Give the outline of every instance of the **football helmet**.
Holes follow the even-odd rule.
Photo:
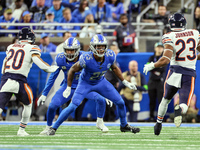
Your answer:
[[[79,55],[80,49],[80,43],[76,38],[72,37],[69,38],[65,41],[63,45],[64,53],[68,61],[72,61]],[[66,50],[70,51],[74,51],[74,53],[67,53]]]
[[[19,41],[26,41],[31,43],[32,44],[36,43],[35,42],[35,38],[36,38],[34,33],[33,30],[32,31],[29,27],[25,27],[23,28],[19,31],[18,36]]]
[[[186,28],[186,20],[184,16],[180,13],[175,13],[171,16],[170,15],[169,21],[169,23],[171,30],[175,31],[173,30],[185,30]]]
[[[93,36],[90,42],[90,48],[94,54],[100,57],[103,57],[107,51],[108,47],[108,43],[106,39],[103,35],[99,34],[97,34]],[[103,54],[100,54],[96,51],[99,50],[95,47],[99,45],[105,45],[105,48]]]

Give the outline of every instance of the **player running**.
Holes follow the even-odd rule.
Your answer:
[[[51,74],[47,82],[44,90],[42,94],[37,103],[39,107],[41,102],[44,103],[48,94],[56,79],[61,70],[64,72],[65,77],[60,87],[53,97],[50,104],[49,104],[47,112],[47,124],[46,128],[39,134],[46,134],[52,125],[54,117],[55,117],[56,110],[71,99],[76,89],[81,71],[81,69],[78,73],[77,71],[73,79],[72,85],[71,88],[71,92],[68,98],[63,97],[63,93],[64,91],[67,87],[67,82],[68,72],[71,67],[72,66],[78,61],[79,61],[80,57],[84,52],[80,51],[80,45],[79,41],[75,38],[74,37],[70,37],[64,42],[63,46],[63,50],[64,52],[57,55],[56,59],[56,63],[59,67],[55,72]],[[105,111],[106,106],[105,102],[105,98],[94,92],[89,92],[85,98],[97,101],[97,125],[96,123],[97,128],[101,129],[102,132],[108,132],[108,128],[104,125],[103,119]]]
[[[146,73],[152,69],[162,67],[170,63],[170,67],[164,86],[164,95],[160,104],[158,110],[157,122],[154,127],[154,131],[155,135],[159,135],[161,131],[162,127],[162,122],[168,108],[168,105],[175,94],[179,91],[180,99],[179,105],[175,105],[174,110],[175,115],[174,122],[177,128],[182,124],[182,118],[181,114],[185,114],[187,111],[191,101],[194,90],[195,81],[196,73],[196,60],[200,58],[199,55],[197,58],[196,49],[200,51],[199,32],[196,30],[190,29],[186,29],[186,20],[183,15],[179,13],[175,13],[169,18],[169,22],[172,32],[165,34],[162,39],[163,43],[165,47],[163,56],[155,63],[151,62],[151,63],[144,66],[144,73]]]
[[[15,44],[12,44],[8,46],[6,52],[6,56],[3,63],[2,70],[2,74],[0,88],[0,114],[1,114],[5,106],[9,101],[12,95],[13,95],[14,93],[18,100],[22,102],[24,108],[22,112],[22,118],[21,120],[19,129],[17,133],[18,136],[24,136],[29,135],[25,130],[31,114],[33,98],[32,90],[31,89],[27,83],[27,77],[33,62],[41,69],[47,72],[52,72],[56,71],[58,67],[56,66],[50,66],[40,58],[41,52],[40,48],[36,45],[32,45],[35,43],[35,35],[33,31],[29,28],[23,28],[18,32],[19,43]]]
[[[65,121],[72,112],[79,106],[82,101],[87,95],[88,93],[92,92],[96,92],[108,99],[114,102],[118,108],[119,115],[121,124],[120,128],[121,132],[129,132],[136,133],[140,132],[140,128],[135,128],[127,124],[126,115],[125,105],[123,100],[120,95],[110,82],[107,81],[104,76],[107,70],[110,68],[122,82],[123,84],[131,89],[137,89],[136,86],[130,83],[123,78],[121,71],[115,64],[116,56],[112,50],[108,50],[108,44],[106,38],[100,34],[97,34],[91,39],[90,46],[91,51],[83,53],[80,58],[79,61],[74,64],[70,69],[68,73],[67,87],[63,94],[64,97],[69,97],[72,90],[74,75],[81,70],[82,70],[78,85],[72,98],[72,101],[68,107],[63,110],[55,123],[52,128],[51,127],[46,135],[54,135],[59,126]]]

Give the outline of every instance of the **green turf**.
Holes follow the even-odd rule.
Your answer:
[[[149,150],[163,150],[167,149],[174,150],[172,149],[189,150],[193,149],[195,150],[200,149],[200,129],[195,127],[182,127],[178,128],[174,127],[164,127],[160,135],[156,137],[153,132],[153,127],[141,127],[141,132],[137,134],[129,133],[121,133],[118,126],[109,126],[109,133],[103,133],[94,126],[61,126],[57,131],[55,136],[43,136],[38,134],[46,127],[44,126],[27,126],[26,131],[31,135],[26,137],[20,137],[16,136],[18,126],[12,125],[0,125],[0,149],[120,149]]]

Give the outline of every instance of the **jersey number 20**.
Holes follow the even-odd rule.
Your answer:
[[[196,51],[195,46],[196,48],[196,43],[194,39],[193,38],[189,38],[186,42],[185,44],[185,41],[181,39],[177,40],[175,44],[177,45],[182,44],[182,48],[178,51],[176,52],[176,56],[175,60],[178,61],[185,61],[186,58],[191,61],[195,59],[196,57]],[[186,48],[186,44],[188,44],[192,43],[192,47],[189,48],[189,52],[190,51],[193,53],[192,56],[188,55],[185,57],[187,58],[184,57],[180,57],[180,55]]]
[[[24,58],[25,53],[24,50],[20,49],[15,52],[13,49],[10,49],[8,54],[10,54],[9,58],[8,59],[7,58],[6,69],[9,69],[10,68],[9,61],[13,61],[12,60],[14,61],[10,63],[13,63],[11,65],[14,70],[17,70],[21,68]],[[13,58],[15,59],[12,59]]]

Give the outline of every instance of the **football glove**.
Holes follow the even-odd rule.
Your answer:
[[[41,105],[40,104],[40,102],[42,106],[45,102],[46,98],[46,96],[42,95],[41,95],[38,100],[37,102],[37,106]]]
[[[71,87],[67,86],[66,90],[63,92],[63,97],[68,98],[71,92]]]
[[[143,70],[143,74],[144,72],[146,76],[147,74],[147,73],[155,68],[154,63],[152,62],[148,64],[145,64]]]
[[[111,107],[113,106],[113,102],[105,98],[107,105]]]
[[[127,81],[128,80],[123,80],[122,83],[127,87],[134,90],[137,90],[137,87],[133,84]]]

